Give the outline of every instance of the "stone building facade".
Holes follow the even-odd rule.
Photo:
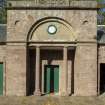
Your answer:
[[[7,37],[5,41],[1,42],[0,49],[0,61],[3,78],[2,77],[3,91],[3,95],[10,96],[14,95],[18,96],[35,95],[46,95],[75,96],[95,96],[101,93],[99,91],[104,91],[105,83],[103,81],[105,74],[101,81],[100,77],[100,63],[105,63],[105,50],[105,46],[98,45],[97,40],[97,5],[96,1],[92,0],[87,1],[81,0],[80,1],[74,0],[41,0],[19,1],[14,1],[9,0],[8,4],[7,13]],[[101,88],[99,87],[104,86]]]

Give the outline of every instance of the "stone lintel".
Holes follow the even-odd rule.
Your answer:
[[[90,9],[97,8],[97,1],[95,0],[8,0],[7,4],[7,8],[86,8]]]

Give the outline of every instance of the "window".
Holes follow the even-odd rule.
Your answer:
[[[54,35],[57,31],[57,27],[55,25],[51,25],[47,27],[49,28],[47,30],[49,34]]]

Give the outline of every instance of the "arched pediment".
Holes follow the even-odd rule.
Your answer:
[[[46,42],[51,41],[49,42],[54,41],[60,42],[63,41],[74,41],[76,40],[76,36],[73,30],[73,29],[70,24],[66,22],[63,20],[55,18],[49,18],[51,19],[46,19],[42,21],[41,21],[35,25],[33,29],[31,30],[28,40],[28,41],[32,42],[30,41],[35,42],[33,41],[38,42],[38,41],[41,42]]]

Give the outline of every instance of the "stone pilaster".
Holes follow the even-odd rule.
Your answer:
[[[64,75],[63,73],[64,83],[64,87],[63,91],[61,95],[63,96],[67,96],[68,94],[67,89],[68,79],[67,81],[68,75],[68,65],[67,52],[67,47],[64,47],[63,52],[63,64],[64,66],[63,71]]]
[[[40,88],[40,47],[38,46],[36,46],[36,67],[35,80],[35,90],[34,94],[37,95],[41,95]]]

